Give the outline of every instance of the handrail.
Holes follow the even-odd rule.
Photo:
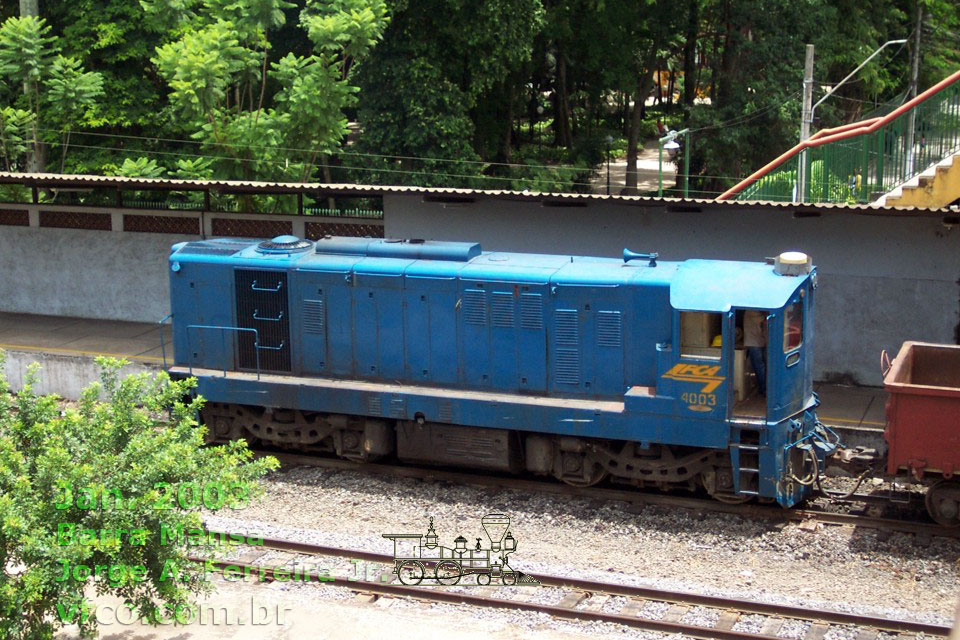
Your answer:
[[[208,330],[220,330],[222,339],[226,331],[246,332],[250,332],[254,334],[254,342],[256,361],[257,378],[259,381],[261,373],[259,353],[260,349],[273,350],[280,350],[283,346],[283,342],[278,348],[268,347],[261,347],[259,341],[259,334],[257,330],[252,328],[235,327],[218,325],[207,325],[191,324],[186,327],[187,348],[189,353],[192,354],[192,349],[190,337],[190,329]],[[193,358],[191,355],[188,365],[189,374],[192,375]],[[223,371],[224,376],[226,376],[226,364],[224,364]],[[222,342],[222,346],[225,350],[225,343]]]
[[[797,156],[806,149],[820,146],[834,142],[873,133],[905,113],[916,107],[949,86],[960,80],[960,71],[957,71],[886,115],[817,132],[810,138],[796,145],[756,171],[717,197],[720,202],[738,194],[758,181],[789,160]]]
[[[165,371],[167,367],[166,363],[165,342],[164,336],[163,327],[167,320],[173,317],[174,314],[171,312],[166,315],[157,323],[159,327],[160,331],[161,352],[162,356],[163,368]]]

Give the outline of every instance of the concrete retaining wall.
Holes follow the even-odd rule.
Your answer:
[[[200,237],[157,233],[124,233],[67,229],[0,226],[0,311],[144,322],[156,322],[170,311],[167,257],[172,244]]]
[[[772,212],[717,210],[698,212],[667,212],[664,207],[640,207],[614,203],[592,203],[586,207],[552,207],[533,202],[479,200],[472,204],[425,202],[418,196],[385,195],[385,236],[482,242],[483,249],[620,257],[625,246],[640,252],[659,252],[663,260],[701,258],[760,260],[787,250],[800,250],[811,254],[820,274],[816,314],[815,379],[880,385],[879,360],[882,348],[894,354],[905,339],[954,343],[960,314],[960,229],[946,228],[939,218],[828,213],[818,217],[795,218],[789,209]]]
[[[4,373],[14,392],[22,390],[29,365],[35,362],[40,364],[39,383],[33,390],[39,394],[56,394],[68,400],[77,400],[84,389],[92,383],[99,380],[100,371],[91,355],[68,355],[12,350],[5,352]],[[161,366],[135,362],[121,368],[121,377],[146,372],[158,372]]]

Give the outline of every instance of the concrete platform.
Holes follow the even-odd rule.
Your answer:
[[[97,379],[98,371],[92,359],[98,355],[121,357],[132,363],[125,371],[132,372],[162,369],[161,330],[158,324],[87,319],[0,312],[0,348],[7,352],[6,374],[13,388],[18,390],[22,387],[23,377],[30,362],[39,362],[42,367],[41,392],[58,394],[68,399],[75,399],[86,385]],[[884,408],[887,393],[881,388],[841,386],[818,383],[814,386],[821,399],[820,419],[839,432],[848,446],[880,447],[885,421]],[[163,327],[164,342],[170,347],[170,325]]]

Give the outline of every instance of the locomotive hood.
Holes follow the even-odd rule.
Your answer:
[[[679,310],[690,310],[714,312],[727,312],[733,307],[767,309],[779,309],[786,305],[793,294],[813,273],[796,276],[777,275],[772,265],[762,263],[703,260],[686,260],[680,264],[671,282],[670,295],[671,306]]]

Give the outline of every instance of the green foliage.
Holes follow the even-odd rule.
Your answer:
[[[146,157],[139,157],[135,159],[126,158],[121,165],[111,172],[112,175],[127,177],[150,178],[159,178],[163,176],[164,170],[154,159],[150,159]]]
[[[161,75],[165,77],[171,88],[170,101],[180,117],[192,122],[213,118],[213,111],[225,100],[227,91],[237,75],[243,72],[248,74],[258,66],[252,51],[240,46],[233,23],[218,21],[201,29],[187,33],[181,39],[158,48],[153,61]]]
[[[542,27],[544,11],[540,0],[495,0],[478,4],[459,0],[432,0],[428,2],[390,1],[391,22],[383,40],[360,71],[358,82],[362,91],[357,115],[364,132],[358,143],[360,150],[368,153],[453,160],[449,163],[436,163],[439,173],[431,178],[429,160],[410,168],[401,163],[389,173],[379,171],[355,173],[358,180],[408,184],[470,185],[483,166],[476,161],[494,156],[506,160],[503,148],[504,128],[512,125],[502,117],[509,111],[524,80],[520,73],[531,59],[534,38]],[[387,168],[390,164],[382,161],[377,165]],[[417,175],[402,173],[413,169]]]
[[[22,137],[16,123],[24,123],[30,128],[29,147],[13,143],[8,146],[4,135],[3,156],[8,169],[25,167],[27,163],[19,157],[32,152],[34,168],[40,169],[41,145],[42,138],[56,140],[59,134],[62,144],[61,171],[68,147],[70,131],[94,104],[103,91],[101,75],[95,72],[84,72],[79,61],[74,58],[56,54],[60,47],[56,39],[49,36],[50,28],[42,18],[27,16],[7,19],[0,27],[0,96],[24,108],[17,114],[11,113],[11,137]],[[28,120],[18,116],[23,112],[31,114]]]
[[[208,180],[212,175],[212,160],[205,158],[186,158],[184,159],[178,159],[175,169],[171,172],[173,176],[178,179],[189,180]]]
[[[163,94],[149,60],[156,46],[169,37],[169,32],[151,28],[138,2],[109,0],[70,0],[70,2],[44,2],[43,14],[59,37],[64,54],[79,59],[85,69],[100,73],[103,79],[104,94],[110,97],[91,106],[83,118],[85,127],[111,127],[114,133],[129,133],[137,136],[144,128],[159,136],[165,127],[163,119],[158,117],[164,105]]]
[[[203,447],[205,430],[193,420],[202,401],[183,402],[195,381],[171,381],[166,374],[130,376],[120,380],[121,361],[99,359],[103,378],[84,392],[76,407],[63,410],[57,397],[36,395],[37,367],[30,369],[22,391],[14,395],[0,373],[0,563],[8,569],[0,574],[0,636],[14,640],[48,639],[63,624],[59,612],[85,605],[84,581],[70,579],[58,582],[64,561],[75,564],[145,566],[147,579],[138,582],[129,570],[92,579],[97,592],[114,594],[141,614],[152,615],[161,605],[185,603],[210,588],[207,581],[164,578],[165,571],[190,576],[197,574],[184,545],[159,543],[161,527],[202,527],[199,509],[157,508],[162,491],[157,483],[207,485],[241,483],[258,491],[257,479],[278,465],[274,459],[255,460],[243,441],[215,447]],[[63,503],[64,485],[91,489],[98,500],[114,489],[120,492],[125,508],[84,508]],[[98,533],[92,544],[60,544],[56,536],[61,523],[94,530]],[[126,536],[102,535],[100,530],[139,529],[147,531],[143,545]],[[218,545],[203,544],[189,547],[190,553],[217,555]],[[95,621],[75,614],[82,632],[93,633]]]
[[[43,19],[33,16],[8,18],[0,27],[0,74],[4,77],[6,89],[17,91],[20,85],[27,85],[34,91],[41,81],[51,58],[56,50],[55,39],[49,36],[50,28]]]
[[[72,128],[78,124],[85,111],[91,107],[103,92],[103,77],[97,72],[83,72],[80,61],[74,58],[58,55],[49,66],[49,77],[46,84],[46,94],[45,99],[48,104],[47,111],[50,118],[61,124],[62,128]]]
[[[161,22],[185,21],[180,38],[157,48],[153,62],[170,87],[170,104],[183,124],[183,133],[203,142],[202,151],[216,159],[203,169],[217,177],[275,180],[307,180],[314,175],[317,158],[336,149],[348,130],[343,110],[356,102],[356,89],[350,83],[353,68],[361,62],[381,36],[389,18],[383,0],[307,1],[299,17],[313,47],[312,55],[289,53],[277,61],[270,61],[271,34],[286,23],[284,10],[295,6],[281,0],[206,0],[202,3],[158,0],[142,3],[149,15]]]
[[[26,154],[31,147],[31,138],[35,116],[33,112],[13,107],[6,107],[0,110],[0,157],[3,163],[3,170],[8,171],[14,170],[18,158]]]

